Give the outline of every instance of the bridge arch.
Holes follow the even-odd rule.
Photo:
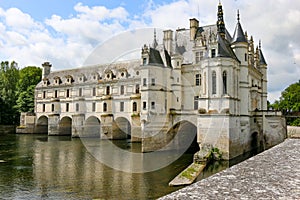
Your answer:
[[[112,139],[131,139],[131,126],[130,122],[127,118],[123,117],[118,117],[114,120],[113,125],[113,132]]]
[[[187,153],[189,153],[193,154],[199,151],[200,149],[199,145],[197,141],[197,126],[193,123],[189,121],[185,120],[176,123],[168,132],[169,137],[173,140],[172,142],[175,147],[175,149],[183,150]]]
[[[43,115],[39,117],[37,121],[36,130],[35,132],[43,134],[48,134],[48,117],[44,115]]]
[[[59,123],[59,135],[72,135],[72,119],[70,117],[66,116],[62,118]]]
[[[98,118],[94,116],[91,116],[87,118],[84,123],[84,130],[81,136],[79,137],[93,137],[100,138],[101,122]]]

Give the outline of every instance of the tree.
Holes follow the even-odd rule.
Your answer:
[[[0,75],[0,109],[0,124],[17,124],[19,121],[19,115],[17,111],[14,107],[16,103],[17,97],[17,85],[19,77],[19,70],[16,62],[12,62],[4,61],[6,62],[1,62]]]
[[[290,125],[300,126],[299,113],[300,115],[300,79],[299,81],[293,84],[292,84],[283,91],[279,100],[277,100],[270,106],[275,110],[280,110],[284,115],[291,116],[298,116],[298,118],[294,117],[292,118],[288,117],[287,120],[287,124]]]
[[[35,87],[41,80],[42,75],[42,71],[40,68],[33,66],[29,66],[24,68],[20,71],[20,73],[19,80],[17,86],[17,90],[18,98],[16,102],[16,107],[19,112],[33,112],[34,110],[34,93]]]

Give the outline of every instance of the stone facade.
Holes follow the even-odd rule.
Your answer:
[[[194,136],[188,132],[194,129],[197,133],[197,141],[200,147],[207,144],[219,149],[223,154],[223,159],[230,159],[256,148],[268,148],[284,140],[286,136],[285,119],[278,113],[267,111],[267,64],[262,52],[261,44],[255,48],[253,38],[248,36],[241,26],[239,13],[236,28],[232,37],[227,30],[223,18],[223,11],[221,3],[218,7],[218,20],[216,25],[200,26],[197,19],[190,19],[190,29],[177,29],[174,33],[171,29],[164,31],[163,44],[158,44],[155,36],[152,46],[143,45],[140,59],[79,68],[68,70],[51,72],[51,64],[47,62],[43,64],[43,81],[37,85],[35,95],[35,132],[47,128],[49,135],[55,135],[68,134],[74,137],[100,137],[104,139],[123,139],[130,138],[134,142],[142,142],[143,152],[180,146],[182,139]],[[182,132],[180,137],[176,137],[178,132]],[[168,147],[169,142],[173,144]]]

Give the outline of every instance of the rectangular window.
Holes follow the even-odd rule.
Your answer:
[[[151,81],[151,85],[154,86],[155,86],[155,78],[152,78]]]
[[[59,91],[55,90],[55,98],[59,97],[58,96],[58,92]]]
[[[79,105],[80,104],[76,103],[76,112],[80,111],[79,110]]]
[[[140,88],[139,84],[136,84],[136,86],[135,90],[136,88],[135,93],[137,94],[140,92]]]
[[[211,52],[211,56],[212,58],[216,57],[216,49],[212,49]]]
[[[155,102],[151,102],[151,109],[154,110],[155,108]]]
[[[69,112],[69,103],[66,103],[66,112]]]
[[[247,57],[248,57],[246,52],[245,55],[245,61],[247,61]]]
[[[120,102],[120,112],[123,112],[124,110],[124,102]]]
[[[199,63],[200,61],[200,52],[196,52],[195,59],[195,63]]]
[[[51,107],[52,112],[54,112],[55,108],[54,104],[52,104]]]
[[[124,95],[124,85],[121,85],[120,88],[120,94],[123,95]]]
[[[45,104],[43,104],[42,111],[43,112],[45,112]]]
[[[92,104],[92,111],[95,112],[96,110],[96,103],[94,101]]]
[[[147,79],[145,78],[143,78],[143,86],[147,86]]]
[[[79,96],[82,96],[82,88],[79,88]]]
[[[106,95],[110,95],[110,86],[106,86]]]
[[[146,110],[147,108],[147,104],[144,100],[143,105],[143,110]]]
[[[70,97],[70,90],[68,88],[66,92],[66,97]]]
[[[137,110],[137,103],[135,102],[133,102],[133,112],[136,112]]]
[[[45,100],[46,96],[46,91],[43,91],[43,97]]]
[[[143,65],[146,65],[147,63],[147,58],[143,58]]]
[[[204,58],[204,54],[203,51],[200,51],[200,60]]]
[[[196,86],[200,86],[201,84],[201,75],[200,74],[196,74],[195,77],[195,84]]]
[[[194,96],[194,110],[198,110],[198,100],[199,96]]]
[[[96,96],[96,88],[93,88],[92,95],[92,96]]]

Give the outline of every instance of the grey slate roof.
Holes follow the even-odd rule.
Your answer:
[[[241,25],[239,21],[238,22],[235,29],[234,36],[233,35],[232,43],[243,42],[247,42],[247,40],[245,36]]]
[[[239,61],[232,49],[230,44],[227,40],[222,38],[218,32],[217,34],[218,50],[216,56],[217,57],[227,57],[235,59],[238,61]]]
[[[164,63],[162,59],[159,51],[153,48],[150,48],[149,57],[149,64],[154,65],[160,65],[164,66]]]
[[[259,64],[262,65],[267,65],[266,61],[264,57],[261,49],[259,49]]]

